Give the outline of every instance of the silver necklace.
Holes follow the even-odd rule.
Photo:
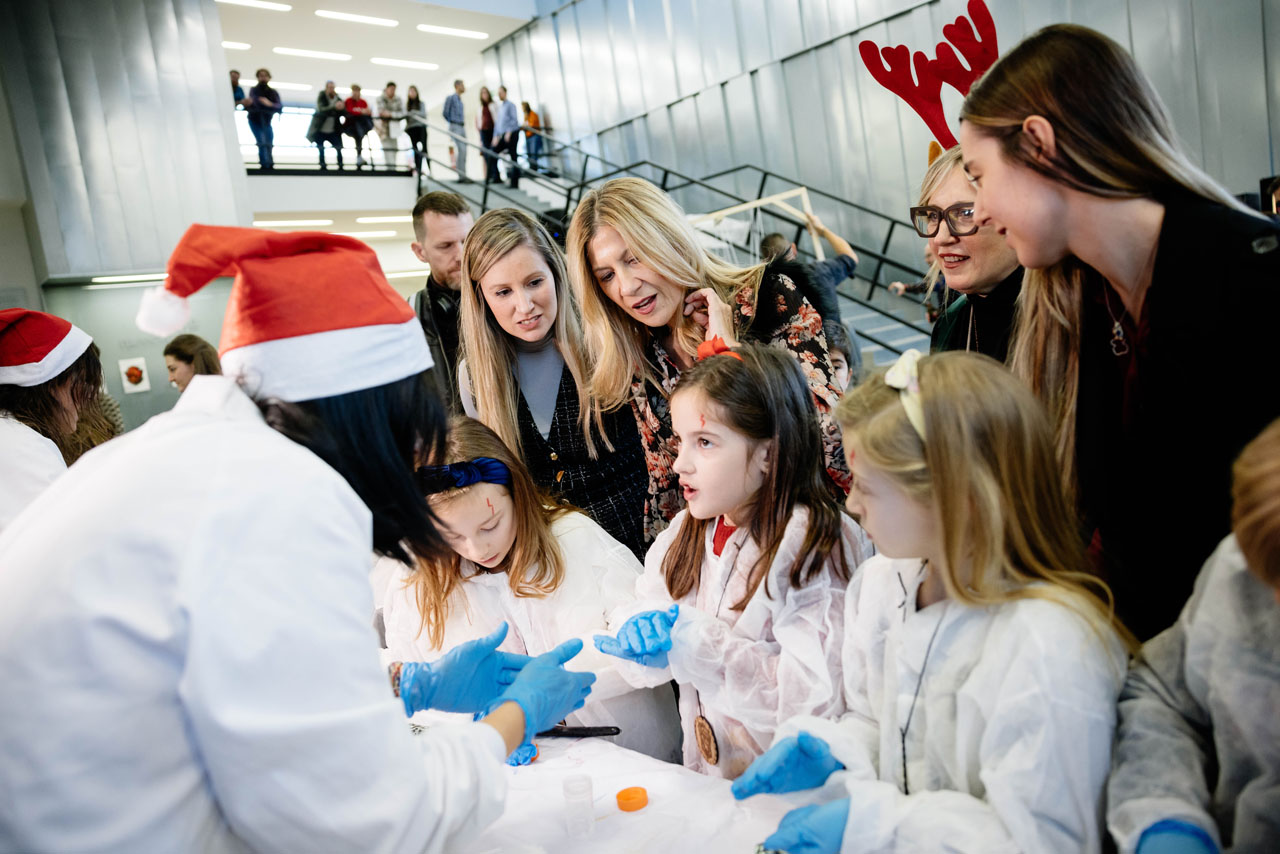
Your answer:
[[[943,603],[943,610],[928,642],[907,716],[903,726],[899,727],[900,735],[902,768],[903,778],[903,790],[908,796],[911,792],[909,782],[907,759],[907,737],[921,689],[931,651],[942,624],[944,623],[949,603],[949,599]]]
[[[1110,340],[1110,347],[1114,356],[1119,357],[1129,354],[1129,347],[1123,327],[1120,321],[1116,316],[1110,304],[1109,297],[1110,286],[1104,283],[1104,303],[1112,322],[1112,336]]]

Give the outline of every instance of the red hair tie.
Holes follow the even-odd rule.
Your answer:
[[[741,355],[728,347],[722,337],[717,335],[703,342],[698,346],[695,354],[698,361],[712,356],[724,354],[743,361]]]

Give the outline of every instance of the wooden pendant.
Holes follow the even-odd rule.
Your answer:
[[[704,716],[700,715],[695,718],[694,725],[694,731],[697,747],[703,759],[713,766],[717,765],[719,757],[718,746],[714,732],[708,720]]]

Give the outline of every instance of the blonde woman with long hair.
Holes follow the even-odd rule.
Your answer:
[[[702,248],[682,209],[664,192],[645,180],[627,177],[612,180],[586,194],[576,208],[566,237],[569,273],[582,313],[586,344],[596,360],[589,388],[594,406],[606,412],[630,405],[641,434],[649,476],[644,537],[649,543],[684,506],[672,464],[677,453],[668,400],[682,371],[691,367],[700,348],[719,338],[727,348],[749,340],[788,350],[800,363],[822,428],[825,467],[834,488],[842,495],[848,490],[848,474],[838,432],[829,414],[839,398],[819,315],[797,288],[804,269],[782,258],[747,268],[734,267]]]
[[[1247,441],[1280,413],[1280,396],[1262,390],[1274,386],[1273,306],[1280,277],[1280,228],[1236,202],[1221,185],[1198,168],[1180,146],[1164,106],[1129,54],[1107,37],[1084,27],[1056,24],[1030,36],[999,60],[972,88],[963,106],[960,138],[979,221],[1001,230],[1027,270],[1010,364],[1047,404],[1055,424],[1057,456],[1083,516],[1083,530],[1101,570],[1115,591],[1119,612],[1143,639],[1172,623],[1189,594],[1198,569],[1229,529],[1231,462]],[[1191,524],[1177,523],[1192,510]]]
[[[563,255],[543,226],[519,210],[501,209],[483,214],[469,233],[463,248],[460,327],[462,356],[459,368],[459,386],[464,412],[484,422],[525,461],[539,487],[581,508],[638,557],[644,556],[643,513],[647,482],[644,456],[634,418],[620,408],[608,413],[592,407],[589,386],[591,369],[582,335],[579,315],[567,278]]]
[[[835,412],[844,434],[854,481],[848,504],[878,549],[852,579],[846,597],[843,684],[848,711],[839,721],[797,717],[780,727],[774,745],[733,786],[736,797],[817,788],[837,769],[847,772],[833,781],[848,797],[792,811],[763,847],[807,851],[1017,851],[1065,854],[1101,851],[1103,794],[1110,763],[1117,700],[1134,640],[1114,617],[1106,585],[1092,576],[1065,497],[1045,410],[1024,385],[990,357],[957,351],[926,356],[910,350],[888,371],[852,389]]]
[[[437,531],[452,551],[417,560],[411,567],[383,557],[376,573],[388,577],[382,601],[388,659],[406,661],[433,661],[462,644],[487,637],[505,622],[509,628],[498,649],[502,651],[537,656],[569,639],[605,630],[608,613],[631,604],[642,568],[637,558],[581,511],[557,501],[534,483],[528,470],[492,430],[472,418],[453,417],[440,464],[418,469],[419,483],[435,515]],[[575,658],[569,669],[595,671],[597,678],[586,706],[568,719],[575,726],[620,726],[619,744],[665,760],[672,759],[681,743],[674,696],[669,686],[633,690],[617,673],[617,660],[591,649]],[[533,752],[527,745],[512,764],[528,761]]]

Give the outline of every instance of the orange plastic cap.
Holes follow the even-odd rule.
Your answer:
[[[617,793],[616,798],[619,809],[626,811],[636,811],[645,807],[648,802],[647,792],[645,788],[641,787],[631,787],[622,790]]]

